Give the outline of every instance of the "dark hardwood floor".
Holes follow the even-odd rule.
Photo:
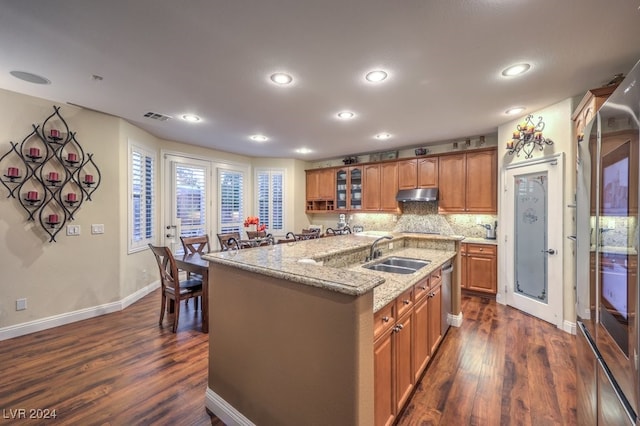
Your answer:
[[[22,421],[18,424],[147,425],[222,425],[218,419],[209,415],[203,405],[207,382],[208,335],[200,333],[200,322],[191,302],[188,308],[182,309],[178,334],[171,333],[168,317],[162,329],[157,326],[160,294],[156,291],[120,312],[0,342],[0,425],[18,423],[9,416],[17,410],[55,410],[57,419]],[[508,307],[475,296],[463,298],[463,327],[451,329],[398,422],[404,425],[575,425],[575,338],[548,324]]]

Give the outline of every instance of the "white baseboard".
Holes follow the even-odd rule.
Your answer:
[[[460,327],[462,324],[463,320],[463,316],[462,312],[458,313],[460,314],[454,315],[450,313],[447,314],[447,321],[449,325],[456,327]]]
[[[205,405],[207,409],[213,413],[227,426],[254,426],[256,425],[252,422],[221,397],[208,387],[207,388],[205,394]]]
[[[61,314],[11,326],[0,328],[0,341],[9,339],[60,326],[122,310],[129,306],[136,301],[140,299],[156,289],[160,286],[159,280],[150,284],[118,301]]]
[[[564,331],[573,335],[576,335],[576,323],[565,320],[563,323],[563,329]]]

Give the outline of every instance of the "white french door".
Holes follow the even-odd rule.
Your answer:
[[[164,169],[165,173],[165,208],[163,232],[165,241],[165,245],[169,246],[174,253],[182,253],[182,248],[179,236],[192,236],[208,234],[211,240],[211,218],[212,214],[211,189],[211,162],[173,155],[165,155]]]
[[[504,207],[507,213],[504,228],[507,254],[506,259],[506,292],[505,296],[507,304],[551,323],[561,328],[563,323],[563,226],[563,176],[564,158],[562,153],[555,156],[509,166],[506,172]]]

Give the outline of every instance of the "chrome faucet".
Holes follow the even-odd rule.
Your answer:
[[[366,260],[367,261],[373,260],[379,257],[382,253],[380,249],[376,249],[377,243],[381,241],[383,239],[392,239],[392,237],[387,235],[388,236],[383,236],[376,239],[372,244],[370,248],[370,253]]]

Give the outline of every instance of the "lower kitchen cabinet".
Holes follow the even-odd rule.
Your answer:
[[[412,391],[442,339],[441,328],[441,299],[440,294],[441,272],[439,268],[429,276],[404,292],[374,315],[374,383],[375,425],[391,425],[406,403]],[[435,287],[429,284],[435,282]]]
[[[497,246],[490,244],[481,244],[463,243],[461,251],[462,260],[461,264],[462,270],[461,284],[463,289],[495,295],[497,291]]]

